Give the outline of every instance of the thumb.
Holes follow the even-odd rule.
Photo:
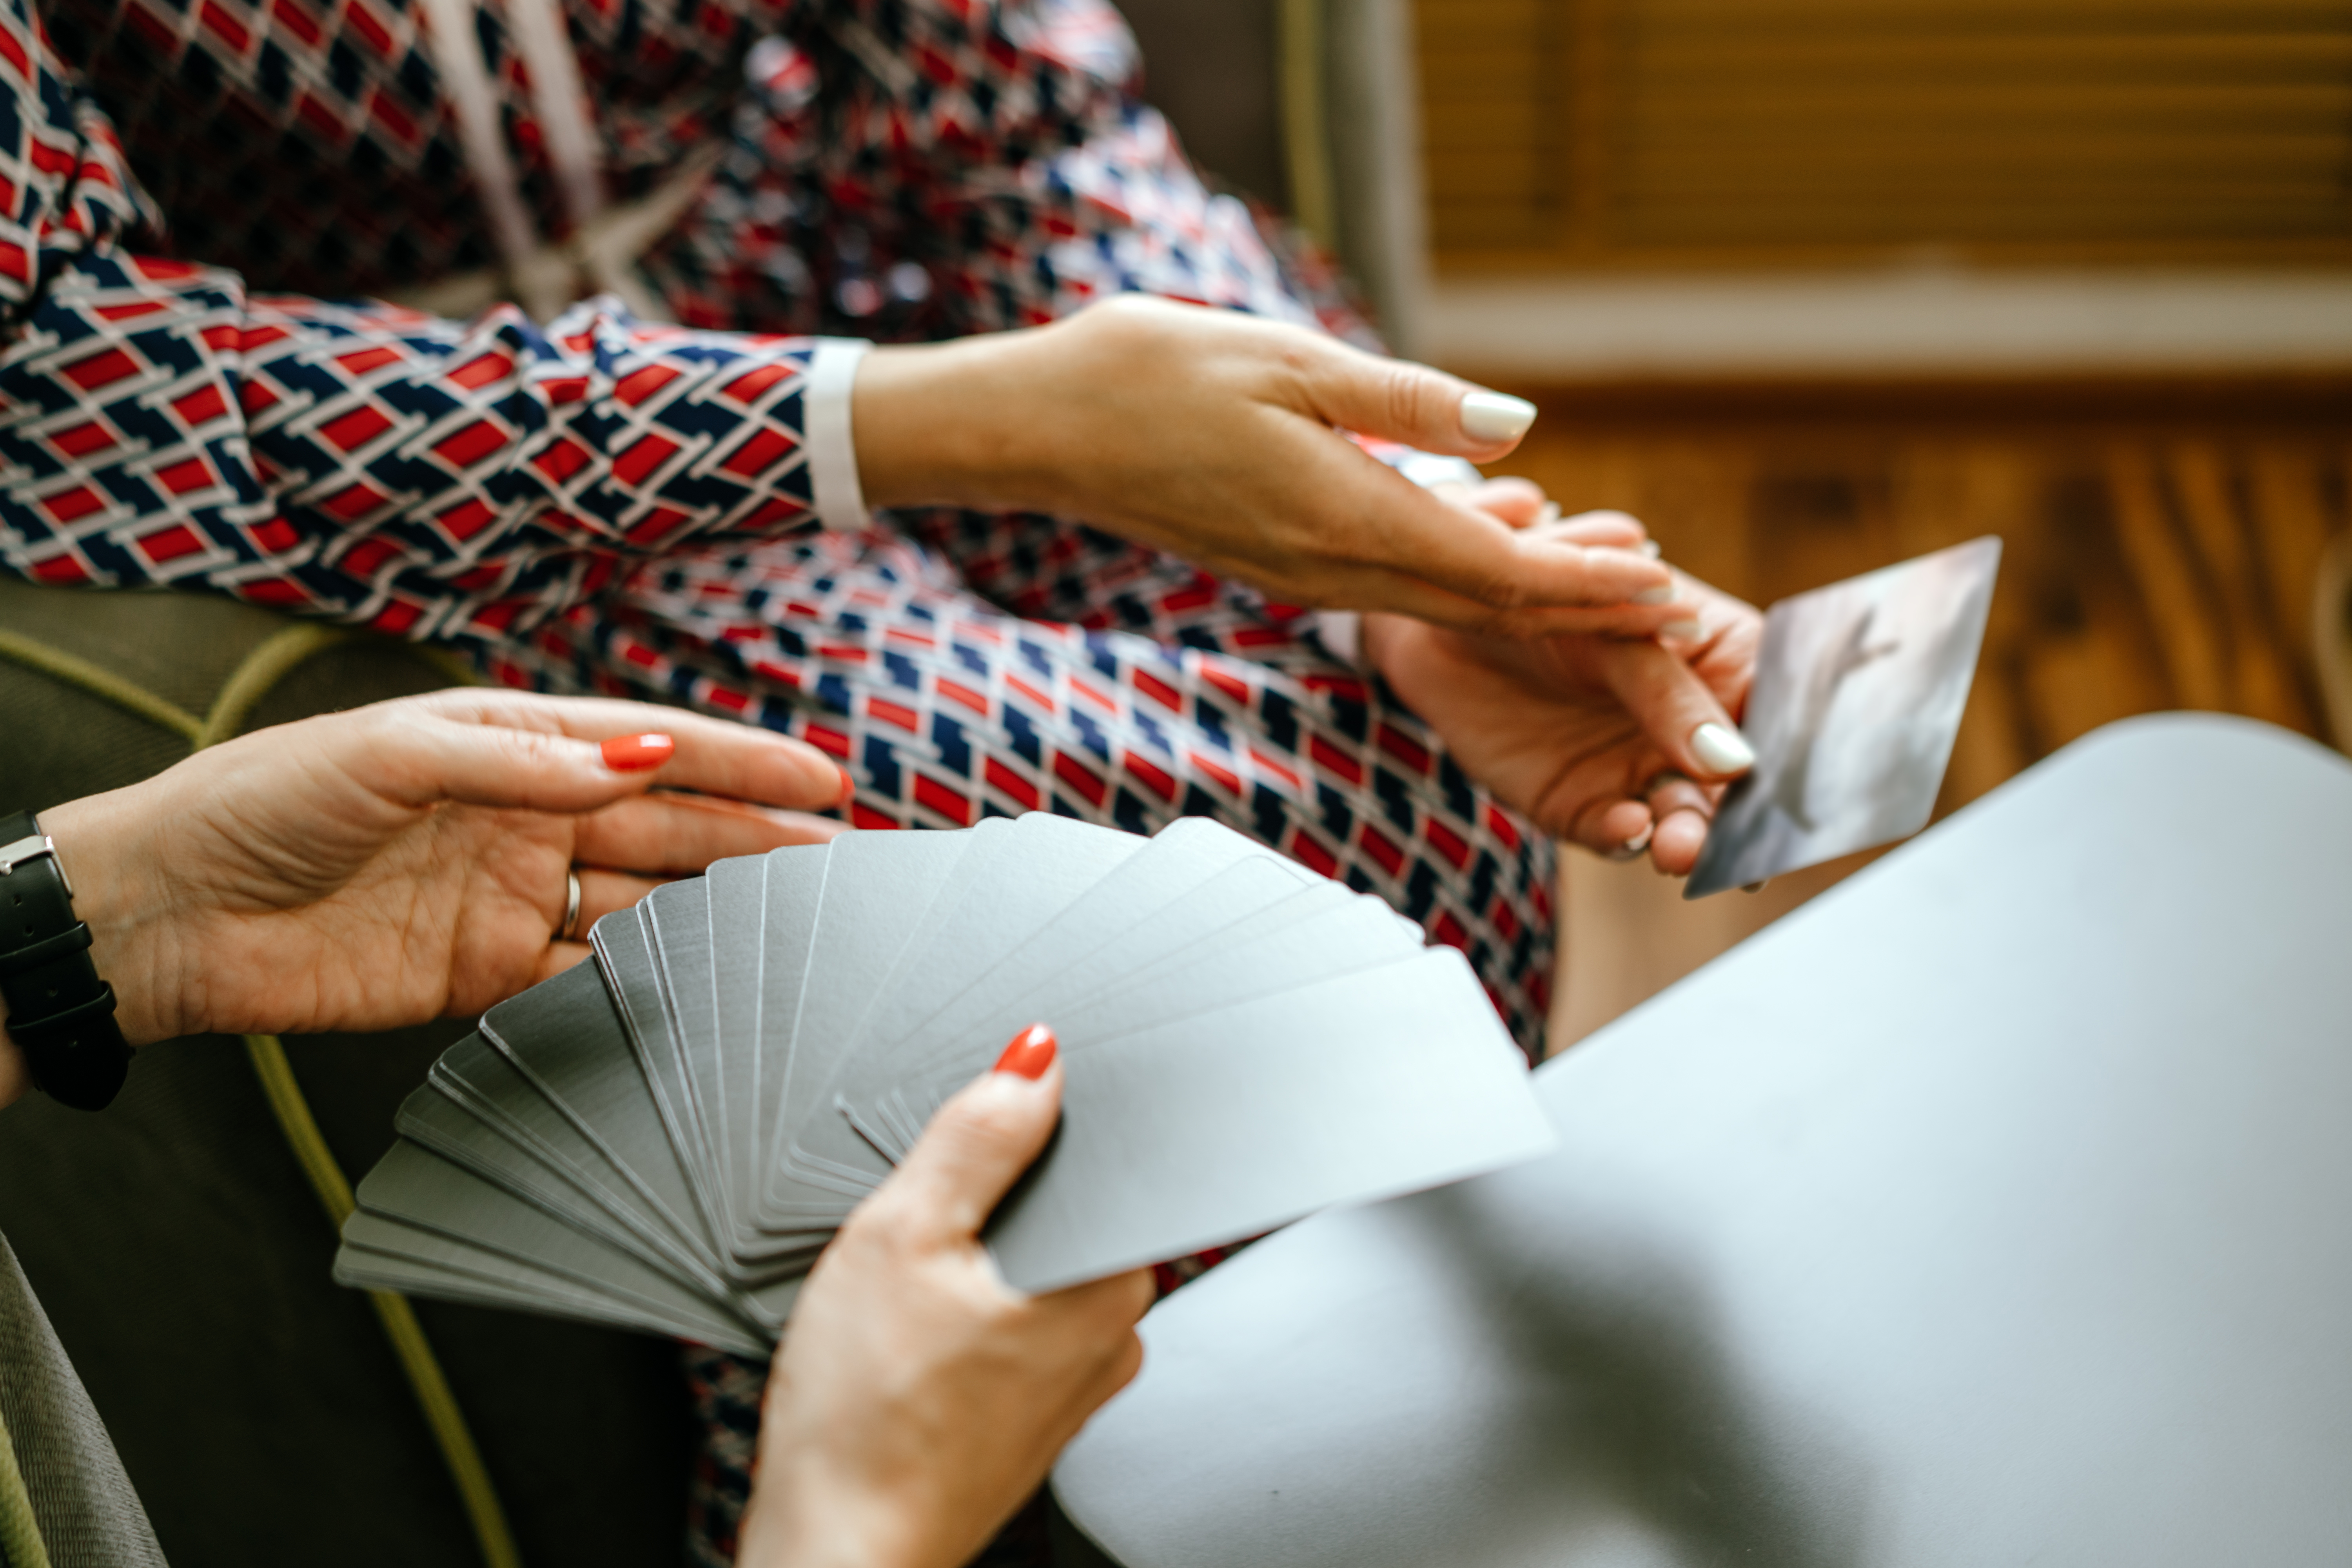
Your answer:
[[[1063,1079],[1055,1036],[1045,1025],[1034,1025],[1014,1038],[993,1068],[943,1104],[904,1160],[876,1195],[889,1192],[894,1205],[936,1238],[967,1239],[975,1236],[1004,1195],[1044,1150],[1058,1120]]]
[[[1362,434],[1403,443],[1421,450],[1487,462],[1513,449],[1535,420],[1537,406],[1524,399],[1490,391],[1420,363],[1381,357],[1328,340],[1307,370],[1307,387],[1316,413],[1327,422]]]

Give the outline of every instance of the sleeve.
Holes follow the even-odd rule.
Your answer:
[[[0,0],[0,300],[7,327],[0,362],[0,566],[55,584],[199,582],[261,604],[336,617],[412,637],[509,637],[593,594],[635,561],[682,545],[861,523],[846,409],[858,344],[687,331],[636,321],[609,300],[586,302],[542,331],[509,307],[462,324],[378,304],[249,298],[236,274],[130,254],[145,210],[102,119],[47,51],[27,0]]]

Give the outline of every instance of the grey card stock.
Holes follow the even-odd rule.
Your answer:
[[[2028,1563],[2163,1568],[2352,1563],[2352,1225],[2351,763],[2299,737],[2236,718],[2167,714],[2100,730],[1969,805],[1541,1068],[1534,1081],[1561,1135],[1547,1157],[1441,1190],[1308,1218],[1168,1297],[1143,1320],[1144,1370],[1074,1441],[1054,1480],[1066,1513],[1124,1568],[1529,1568],[1557,1564],[1965,1568]]]
[[[1436,1185],[1545,1153],[1555,1142],[1549,1121],[1526,1093],[1526,1066],[1459,953],[1441,947],[1409,961],[1152,1027],[1069,1055],[1062,1129],[1029,1180],[995,1214],[984,1238],[1009,1283],[1032,1291],[1047,1290],[1266,1231],[1319,1208]]]
[[[1540,1153],[1551,1140],[1518,1057],[1460,954],[1424,948],[1419,927],[1208,819],[1181,819],[1150,839],[1040,812],[959,832],[848,832],[824,844],[722,862],[595,923],[593,959],[490,1009],[400,1110],[394,1150],[361,1184],[336,1272],[346,1283],[566,1316],[753,1352],[780,1333],[817,1252],[958,1089],[989,1068],[1008,1038],[1034,1021],[1056,1028],[1066,1068],[1065,1121],[1045,1158],[994,1217],[985,1240],[1010,1283],[1041,1290],[1247,1238],[1323,1207],[1424,1188]]]
[[[1742,727],[1757,753],[1756,765],[1726,791],[1684,895],[1695,899],[1907,837],[1927,826],[1955,742],[1986,626],[2000,552],[2000,539],[1986,537],[1783,600],[1769,609]]]

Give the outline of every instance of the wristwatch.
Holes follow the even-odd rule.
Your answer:
[[[0,993],[8,1011],[0,1026],[23,1051],[36,1086],[63,1105],[92,1111],[110,1104],[126,1077],[131,1053],[114,1018],[115,996],[90,960],[91,932],[72,911],[72,890],[49,839],[41,833],[33,813],[0,816]]]

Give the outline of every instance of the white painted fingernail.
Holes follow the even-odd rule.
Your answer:
[[[1644,539],[1640,545],[1642,552],[1651,559],[1658,559],[1662,554],[1662,547],[1658,542],[1653,539]]]
[[[1709,721],[1699,726],[1691,736],[1691,749],[1704,767],[1718,776],[1744,772],[1754,764],[1756,758],[1752,748],[1738,731],[1724,724]]]
[[[1631,602],[1636,605],[1650,605],[1671,602],[1675,596],[1674,584],[1666,584],[1641,591],[1633,595]]]
[[[1616,847],[1606,852],[1605,858],[1613,863],[1624,863],[1638,859],[1648,847],[1654,836],[1654,822],[1634,837]]]
[[[1519,397],[1483,391],[1465,394],[1460,404],[1459,423],[1465,436],[1476,442],[1492,442],[1516,439],[1526,433],[1534,421],[1538,411],[1535,405]]]
[[[1679,639],[1696,640],[1702,637],[1704,631],[1703,623],[1695,617],[1670,622],[1660,626],[1658,635]]]

